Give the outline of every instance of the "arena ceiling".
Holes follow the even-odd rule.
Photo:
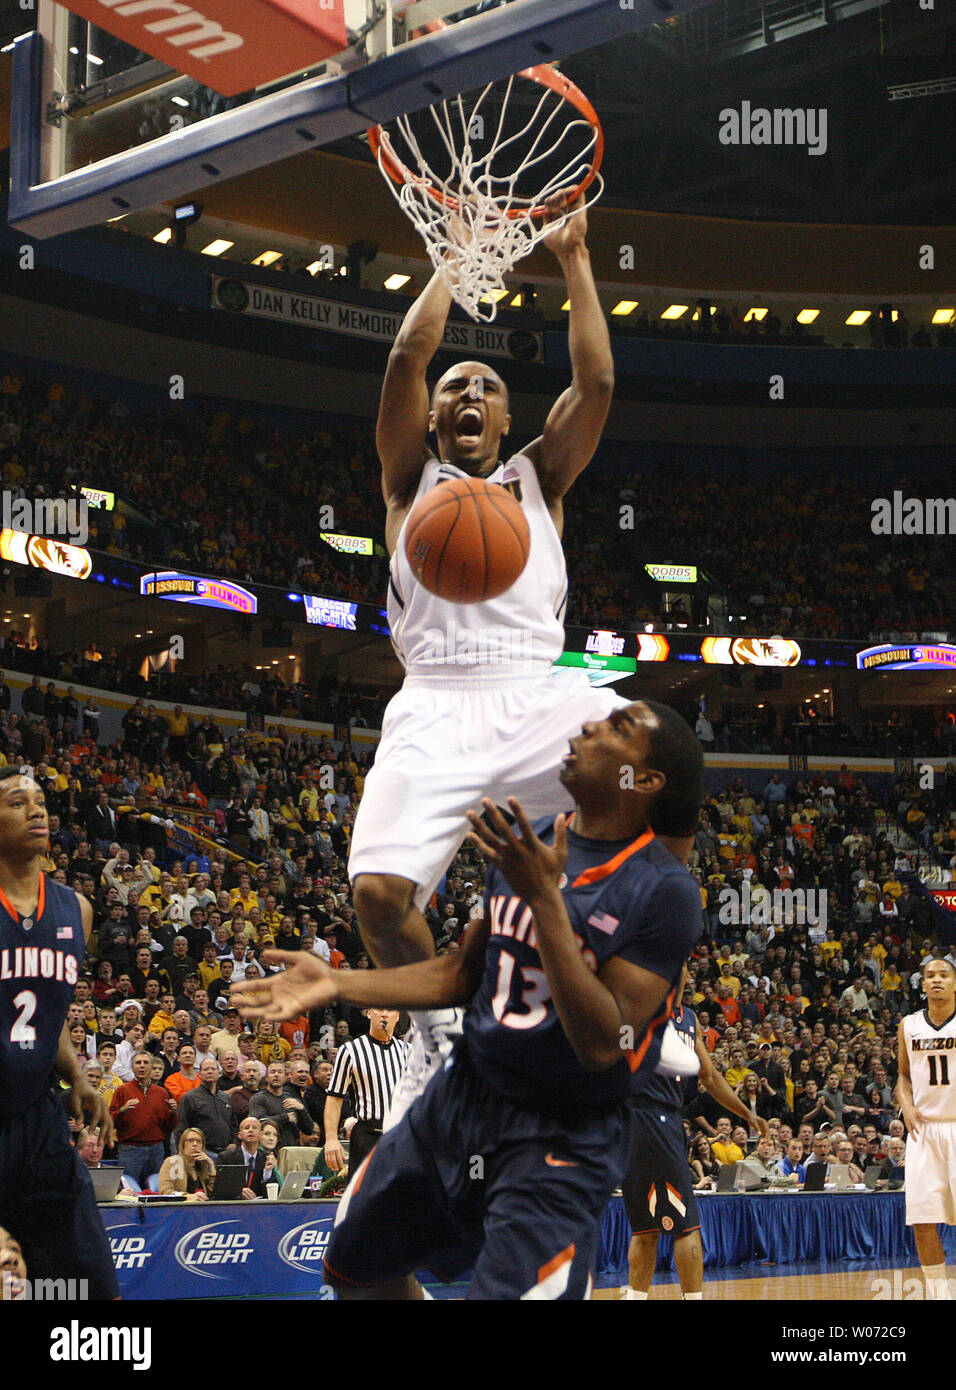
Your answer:
[[[601,115],[607,136],[606,206],[737,219],[827,223],[947,225],[956,222],[956,176],[952,154],[952,131],[956,122],[956,8],[942,0],[926,10],[916,0],[721,0],[698,11],[665,21],[634,37],[573,56],[560,65],[590,96]],[[805,146],[723,145],[718,138],[722,111],[740,108],[744,101],[753,109],[827,110],[826,152],[813,156]],[[286,207],[274,207],[278,221],[308,197],[314,153],[283,163]],[[0,0],[0,46],[31,25],[17,0]],[[7,132],[10,54],[0,58],[0,136]],[[360,160],[370,159],[363,141],[356,137],[327,148]],[[364,234],[359,206],[354,208],[356,240]],[[257,174],[237,181],[255,191]]]

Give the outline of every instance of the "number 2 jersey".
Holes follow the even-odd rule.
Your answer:
[[[907,1016],[903,1019],[903,1034],[909,1062],[914,1105],[927,1120],[956,1121],[956,1010],[943,1024],[936,1026],[930,1020],[926,1009]]]
[[[56,1058],[62,1028],[86,950],[80,904],[75,891],[41,874],[37,907],[34,916],[21,916],[0,889],[0,1121],[26,1111],[47,1087]]]
[[[667,995],[641,1036],[622,1035],[621,1061],[600,1072],[587,1072],[576,1058],[554,1006],[538,951],[532,911],[512,890],[499,870],[489,865],[483,909],[490,927],[483,980],[464,1019],[464,1041],[479,1073],[492,1089],[509,1099],[536,1108],[600,1107],[622,1101],[653,1074],[660,1052],[660,1039],[676,996],[684,963],[701,933],[700,892],[691,876],[650,830],[634,841],[607,842],[583,838],[568,828],[568,859],[560,890],[579,948],[589,969],[595,972],[616,955],[669,981]],[[545,844],[553,843],[553,818],[534,826]]]

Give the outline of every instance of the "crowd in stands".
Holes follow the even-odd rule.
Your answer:
[[[369,761],[346,744],[291,739],[285,731],[225,739],[209,715],[195,723],[174,713],[157,723],[139,703],[124,717],[122,742],[100,747],[91,733],[76,733],[67,702],[46,712],[51,748],[27,749],[8,715],[0,726],[0,759],[28,759],[45,791],[50,817],[50,874],[91,898],[95,917],[88,958],[68,1019],[75,1050],[93,1084],[110,1098],[127,1185],[208,1197],[216,1164],[236,1160],[236,1144],[260,1158],[243,1195],[263,1196],[266,1183],[282,1180],[275,1155],[287,1147],[316,1146],[315,1173],[325,1179],[324,1099],[340,1044],[368,1030],[364,1014],[347,1006],[316,1012],[277,1027],[265,1020],[247,1031],[229,1000],[231,983],[271,968],[260,960],[266,948],[315,951],[337,969],[369,969],[353,908],[346,866],[350,834]],[[483,887],[477,853],[464,847],[426,916],[439,951],[454,951]],[[103,1153],[83,1134],[92,1167]],[[352,1119],[347,1104],[341,1115],[344,1137]]]
[[[912,874],[918,863],[950,875],[956,867],[956,767],[949,767],[932,790],[921,789],[916,778],[901,777],[882,801],[845,767],[836,777],[797,778],[788,784],[775,773],[757,795],[738,780],[705,802],[689,866],[700,886],[705,928],[683,1000],[697,1015],[702,1036],[718,1069],[750,1111],[768,1123],[769,1139],[741,1122],[701,1088],[685,1110],[689,1159],[698,1186],[712,1186],[722,1165],[756,1154],[770,1179],[791,1176],[804,1183],[806,1164],[824,1160],[851,1164],[851,1182],[860,1183],[867,1167],[881,1164],[880,1182],[901,1182],[903,1128],[892,1096],[897,1078],[896,1033],[900,1018],[921,1008],[921,962],[929,955],[945,953],[956,969],[956,935],[939,941],[937,915]]]
[[[92,516],[91,547],[144,562],[176,565],[223,577],[383,604],[387,578],[382,540],[384,521],[372,427],[362,422],[330,419],[306,434],[283,433],[248,414],[194,405],[166,418],[132,416],[124,402],[96,400],[58,384],[28,381],[9,371],[0,385],[0,468],[6,488],[33,496],[66,496],[71,484],[113,490],[126,505]],[[692,536],[695,562],[706,566],[730,598],[739,634],[869,638],[947,630],[944,539],[900,535],[891,545],[871,532],[871,491],[864,484],[822,473],[786,472],[767,480],[689,474],[678,458],[654,465],[609,442],[593,463],[602,485],[579,481],[563,537],[571,576],[568,623],[629,628],[668,622],[651,593],[639,585],[646,556],[683,557]],[[317,536],[321,528],[376,538],[381,554],[349,557],[332,550]],[[621,528],[621,507],[634,508],[634,526]],[[327,507],[331,526],[316,524]]]

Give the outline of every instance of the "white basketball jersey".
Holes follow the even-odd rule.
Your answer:
[[[910,1069],[914,1106],[929,1120],[956,1121],[956,1011],[938,1028],[932,1024],[925,1010],[903,1018],[903,1031]]]
[[[563,618],[567,600],[567,574],[561,541],[545,504],[534,464],[520,453],[494,471],[485,481],[503,485],[516,497],[524,512],[530,532],[530,550],[525,568],[513,585],[497,598],[472,604],[456,604],[435,596],[416,580],[405,553],[406,517],[391,561],[387,611],[393,645],[409,676],[461,681],[473,676],[476,681],[520,675],[546,675],[564,647]],[[470,476],[454,465],[431,458],[424,467],[415,503],[440,482]]]

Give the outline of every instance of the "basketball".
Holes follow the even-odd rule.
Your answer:
[[[500,485],[476,478],[462,478],[441,483],[418,502],[407,519],[406,556],[417,579],[432,593],[449,602],[472,603],[495,598],[511,587],[525,568],[530,548],[529,528],[520,504]]]

